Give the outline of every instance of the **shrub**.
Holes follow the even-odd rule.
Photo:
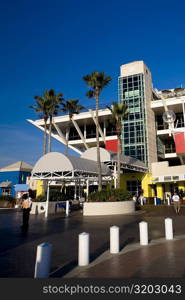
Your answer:
[[[108,202],[115,201],[125,201],[132,200],[132,196],[130,192],[122,190],[123,189],[109,189],[111,190],[106,190],[98,191],[94,192],[89,195],[88,200],[94,202],[105,202],[110,201]]]
[[[67,200],[67,196],[66,195],[61,193],[60,191],[56,190],[50,190],[49,197],[49,201],[65,201]],[[45,202],[47,197],[46,193],[44,196],[44,194],[42,195],[37,196],[37,199],[36,197],[35,202]]]
[[[33,199],[33,202],[45,202],[46,200],[46,196],[44,195],[39,195],[39,197],[38,195],[36,199]]]
[[[7,195],[0,195],[0,201],[7,201],[12,202],[16,202],[16,199],[14,197]]]

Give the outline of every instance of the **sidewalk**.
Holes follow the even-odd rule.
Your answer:
[[[158,238],[158,234],[156,239],[152,235],[152,238],[147,246],[140,246],[139,242],[135,243],[131,243],[122,248],[119,254],[110,254],[109,249],[95,260],[91,262],[88,266],[82,267],[77,267],[63,277],[64,278],[185,278],[185,261],[184,257],[185,249],[185,221],[184,208],[180,215],[175,215],[172,210],[170,212],[174,227],[174,239],[167,242],[165,238]],[[152,211],[146,214],[145,221],[149,221],[151,215],[157,214]],[[164,215],[164,219],[170,215],[166,216],[166,212],[160,210],[160,216]],[[161,225],[160,231],[161,229],[160,236],[164,236],[164,229]],[[149,237],[150,235],[150,223],[149,225]]]

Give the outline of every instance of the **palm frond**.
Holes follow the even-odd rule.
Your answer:
[[[89,98],[94,98],[95,94],[93,90],[90,90],[86,92],[86,97]]]

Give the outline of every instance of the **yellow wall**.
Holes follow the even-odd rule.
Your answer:
[[[43,181],[42,180],[38,180],[37,182],[37,186],[36,197],[43,194],[44,192]]]
[[[162,184],[160,183],[158,183],[156,187],[157,187],[157,197],[161,199],[163,199],[164,196],[163,191]]]
[[[183,190],[184,192],[185,190],[184,182],[180,181],[179,183],[178,181],[178,188]]]
[[[126,174],[121,174],[121,188],[125,190],[127,187],[126,181],[130,181],[134,180],[133,181],[137,180],[141,181],[141,187],[144,191],[144,196],[146,197],[150,197],[154,196],[152,191],[151,184],[152,184],[151,179],[151,174],[135,173],[128,173]]]

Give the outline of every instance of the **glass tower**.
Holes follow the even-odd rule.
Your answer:
[[[155,143],[156,138],[155,127],[155,122],[154,115],[151,109],[152,90],[151,75],[150,71],[145,65],[143,61],[138,61],[121,66],[121,75],[119,78],[119,101],[124,103],[128,105],[128,116],[123,122],[122,142],[123,148],[123,154],[136,158],[144,162],[148,166],[154,161],[156,161],[156,147]]]
[[[147,153],[146,126],[145,98],[144,93],[144,89],[143,74],[136,74],[138,75],[133,75],[125,77],[119,77],[119,99],[122,103],[122,101],[128,105],[128,116],[123,122],[123,151],[126,155],[134,157],[148,164]]]

